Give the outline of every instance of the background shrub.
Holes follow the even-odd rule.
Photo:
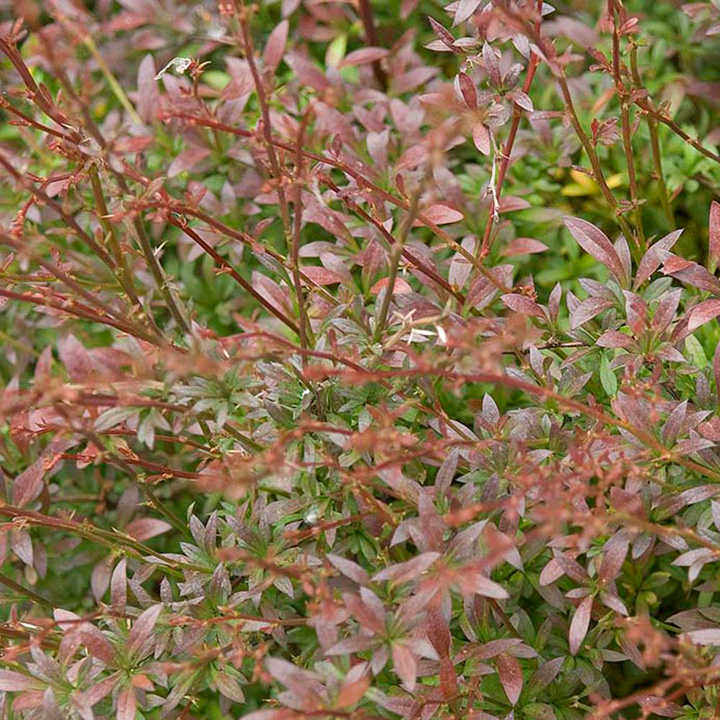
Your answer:
[[[720,44],[720,4],[631,1],[541,3],[534,0],[314,0],[186,2],[179,0],[3,0],[0,4],[0,340],[0,563],[0,718],[50,720],[386,718],[711,718],[720,716],[720,564],[720,331],[720,203]]]

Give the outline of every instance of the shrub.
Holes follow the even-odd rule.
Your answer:
[[[720,415],[720,279],[720,171],[718,105],[720,5],[712,3],[566,2],[555,8],[534,0],[398,0],[222,2],[20,0],[0,3],[2,224],[0,460],[1,712],[2,719],[377,718],[717,718],[720,638]]]

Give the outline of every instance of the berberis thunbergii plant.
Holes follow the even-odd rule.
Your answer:
[[[696,720],[720,717],[720,117],[720,2],[496,0],[237,0],[0,0],[0,720],[393,720],[550,720],[669,717]]]

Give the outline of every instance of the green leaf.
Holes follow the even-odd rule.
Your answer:
[[[704,349],[698,339],[693,335],[688,335],[685,340],[685,353],[691,363],[697,368],[702,369],[707,366],[708,362]]]
[[[603,388],[608,395],[612,397],[616,394],[618,387],[617,379],[615,374],[610,365],[610,362],[607,355],[603,353],[600,363],[600,380]]]

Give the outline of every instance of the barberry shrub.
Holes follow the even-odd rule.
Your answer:
[[[684,6],[647,0],[545,3],[534,0],[227,0],[216,3],[175,0],[0,1],[0,339],[0,595],[0,719],[5,720],[437,719],[714,718],[720,714],[720,329],[720,153],[718,0]]]

